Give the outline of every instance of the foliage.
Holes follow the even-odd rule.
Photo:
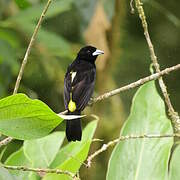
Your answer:
[[[173,153],[170,165],[169,178],[169,180],[178,180],[180,177],[179,166],[180,168],[180,160],[179,162],[180,158],[180,148],[179,144],[178,144]]]
[[[53,0],[40,29],[27,64],[19,90],[20,94],[11,96],[23,56],[35,26],[45,4],[46,0],[16,0],[12,1],[0,0],[0,133],[19,139],[5,148],[1,148],[1,162],[10,165],[22,165],[36,168],[56,168],[70,171],[74,173],[80,172],[81,179],[105,179],[105,173],[107,179],[146,179],[160,179],[178,180],[180,176],[179,170],[179,143],[175,144],[172,138],[156,139],[146,139],[130,140],[118,143],[114,149],[109,159],[109,151],[95,160],[91,169],[83,169],[82,163],[86,160],[90,147],[95,151],[103,142],[91,143],[97,124],[97,120],[86,125],[87,121],[82,121],[84,128],[82,142],[67,143],[64,139],[64,121],[56,113],[64,110],[63,97],[63,79],[67,66],[75,56],[80,47],[87,43],[86,32],[93,19],[99,19],[94,16],[99,4],[97,0]],[[104,14],[103,18],[110,24],[108,30],[102,25],[103,34],[97,38],[91,37],[98,44],[103,38],[107,40],[107,47],[111,54],[107,61],[100,60],[101,69],[98,68],[95,95],[134,81],[148,74],[150,59],[147,47],[137,14],[131,16],[129,10],[129,1],[111,0],[102,0],[101,4]],[[97,104],[85,110],[86,114],[96,113],[100,118],[96,133],[96,137],[106,142],[118,136],[121,128],[121,135],[136,134],[173,134],[170,120],[166,117],[164,104],[152,81],[140,88],[134,97],[130,114],[126,121],[126,117],[129,113],[131,101],[135,91],[126,92],[119,96]],[[164,68],[178,63],[180,53],[179,49],[180,42],[179,25],[180,19],[179,2],[169,1],[163,3],[159,0],[155,1],[143,0],[151,35],[160,64]],[[8,170],[0,167],[0,179],[16,180],[59,179],[70,179],[66,175],[47,174],[42,178],[37,173]],[[178,82],[179,73],[166,77],[168,88],[175,109],[180,110],[179,92],[180,86]],[[96,24],[93,28],[93,35],[100,28]],[[16,150],[20,145],[20,149]]]
[[[53,168],[57,168],[63,170],[67,170],[71,172],[76,173],[79,169],[82,164],[82,162],[86,160],[92,139],[97,125],[97,121],[95,121],[90,123],[89,123],[85,130],[81,142],[72,142],[61,149],[58,153],[56,157],[50,166],[51,167]],[[50,180],[52,179],[56,180],[61,179],[68,179],[70,178],[64,175],[48,174],[42,179],[46,180]]]
[[[87,125],[83,132],[82,142],[73,142],[61,148],[60,146],[64,139],[64,133],[60,132],[55,132],[51,134],[40,139],[23,141],[25,142],[22,148],[16,152],[15,152],[7,159],[6,164],[9,165],[24,165],[30,167],[46,167],[57,168],[65,170],[69,170],[75,173],[78,171],[82,163],[86,158],[91,144],[93,135],[95,131],[97,125],[97,121],[93,121]],[[15,177],[19,178],[32,180],[34,177],[38,178],[38,175],[30,172],[14,171],[10,171]],[[64,179],[69,177],[62,175],[47,174],[43,179],[59,179],[63,178]]]
[[[160,139],[140,139],[124,142],[120,142],[115,148],[111,156],[107,173],[107,179],[133,179],[144,179],[145,177],[163,179],[168,178],[168,164],[170,156],[170,152],[173,144],[173,138],[165,139],[158,138]],[[83,137],[81,142],[72,142],[60,149],[59,149],[64,139],[64,133],[60,132],[55,132],[47,136],[40,139],[30,140],[25,140],[22,148],[13,154],[7,159],[6,164],[11,165],[27,165],[31,167],[52,168],[57,168],[63,170],[67,170],[76,173],[82,164],[82,162],[86,160],[94,132],[95,132],[97,121],[93,121],[83,130]],[[164,103],[158,94],[156,90],[154,82],[149,82],[141,87],[135,95],[133,101],[130,115],[122,129],[121,133],[122,135],[135,134],[171,134],[173,133],[170,121],[166,118]],[[40,132],[38,128],[46,123],[46,119],[52,118],[54,116],[57,118],[55,114],[45,104],[38,100],[31,100],[26,96],[22,94],[18,94],[2,99],[0,102],[1,115],[0,117],[1,121],[8,122],[7,127],[4,131],[0,130],[2,132],[14,132],[14,130],[9,129],[8,126],[16,127],[17,122],[20,121],[18,125],[21,131],[17,131],[17,137],[32,137],[31,132],[29,136],[28,131],[32,132],[32,129],[25,129],[25,127],[32,127],[28,124],[26,125],[26,119],[28,114],[28,120],[33,124],[41,118],[41,121],[32,128],[34,132]],[[179,173],[177,170],[178,157],[178,153],[179,148],[176,148],[170,166],[170,179],[178,179]],[[16,177],[24,179],[38,179],[38,174],[18,171],[12,171],[11,173]],[[47,180],[56,179],[69,179],[68,175],[47,174],[43,179]],[[7,174],[7,171],[2,169],[3,176],[8,177],[11,175]],[[26,132],[26,136],[21,132]],[[36,134],[33,138],[37,138]],[[15,122],[14,119],[18,119]]]
[[[22,94],[16,94],[18,95],[13,95],[0,100],[0,129],[1,133],[5,134],[5,135],[13,137],[17,139],[23,139],[21,140],[29,139],[38,138],[46,135],[54,129],[58,124],[62,122],[62,119],[51,110],[47,105],[42,102],[38,100],[33,100],[29,99],[26,95]]]
[[[11,180],[15,180],[13,176],[8,172],[9,171],[3,168],[0,168],[0,179],[3,180],[8,180],[6,179]]]
[[[24,142],[24,152],[29,161],[31,162],[33,167],[42,167],[44,168],[49,167],[55,158],[59,150],[59,149],[63,142],[65,134],[63,133],[65,132],[55,132],[43,138],[39,139],[32,140],[28,140]],[[40,153],[37,153],[38,152]]]
[[[130,180],[135,179],[141,180],[142,179],[165,179],[168,173],[168,164],[170,156],[170,151],[172,147],[173,142],[173,138],[163,139],[143,139],[131,140],[117,144],[112,153],[109,163],[107,175],[107,180],[124,179]],[[166,116],[164,103],[158,94],[156,90],[154,82],[149,82],[141,87],[135,95],[133,101],[132,105],[131,112],[126,122],[121,131],[121,135],[136,134],[169,134],[173,133],[170,121]]]

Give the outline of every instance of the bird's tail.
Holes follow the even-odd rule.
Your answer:
[[[76,118],[78,119],[68,120],[66,120],[66,136],[68,141],[81,141],[82,131],[81,126],[81,122],[80,118]],[[73,111],[75,112],[68,112],[67,116],[68,115],[79,115],[82,113],[78,111]]]

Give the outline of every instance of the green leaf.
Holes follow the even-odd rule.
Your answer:
[[[51,54],[55,56],[66,57],[71,57],[72,59],[72,54],[69,42],[62,37],[58,35],[53,32],[48,31],[42,28],[38,31],[37,39],[35,40],[39,43],[42,50],[43,51],[48,51],[48,54]],[[35,24],[34,24],[30,22],[23,22],[18,20],[17,19],[13,25],[14,26],[20,26],[23,31],[27,34],[31,35],[35,28]]]
[[[72,53],[70,48],[70,44],[62,37],[52,32],[44,30],[45,29],[40,29],[39,34],[37,40],[38,40],[40,44],[41,43],[46,47],[52,51],[48,53],[51,53],[52,55],[64,57],[63,56],[69,57],[73,56],[71,55]]]
[[[13,138],[25,140],[39,138],[44,136],[50,133],[56,126],[62,122],[62,118],[61,118],[52,111],[46,104],[39,100],[32,100],[25,95],[23,94],[17,94],[5,98],[0,100],[0,132],[5,135],[13,137]]]
[[[4,154],[7,148],[7,146],[5,146],[2,150],[0,154],[0,162],[1,162]]]
[[[168,163],[170,152],[173,142],[173,138],[156,138],[154,139],[140,139],[124,141],[117,144],[113,151],[109,162],[107,174],[107,180],[131,180],[158,179],[163,180],[167,177],[168,167]],[[133,100],[131,111],[130,115],[127,120],[121,131],[121,135],[128,135],[132,134],[136,135],[145,134],[169,134],[173,133],[172,127],[170,121],[166,116],[165,110],[165,106],[163,101],[158,94],[154,82],[150,82],[140,87],[135,96]]]
[[[3,40],[0,39],[0,56],[2,60],[0,61],[6,64],[12,68],[13,69],[11,70],[16,69],[13,71],[17,73],[18,65],[18,63],[16,59],[15,51],[7,41]]]
[[[0,180],[16,180],[8,171],[7,169],[3,168],[0,167]]]
[[[25,156],[23,150],[23,148],[21,148],[21,149],[15,152],[9,156],[5,163],[6,165],[21,166],[26,166],[30,167],[31,165],[27,158]],[[17,170],[11,170],[10,173],[11,171],[11,175],[12,173],[14,177],[15,176],[18,179],[26,180],[28,178],[29,174],[29,172],[25,172]]]
[[[20,11],[17,15],[10,18],[9,20],[14,19],[18,19],[25,22],[30,21],[34,21],[38,19],[39,19],[40,16],[47,2],[39,4],[38,4],[29,8],[25,9],[24,11]],[[59,0],[55,1],[52,1],[52,2],[46,14],[45,18],[50,18],[66,11],[70,10],[73,1],[71,0]]]
[[[25,156],[23,150],[23,148],[21,148],[21,149],[15,152],[9,156],[5,163],[7,165],[22,165],[29,166],[30,164],[30,163],[26,157]]]
[[[180,165],[180,145],[178,145],[175,149],[172,155],[172,157],[170,163],[169,178],[169,180],[179,180],[180,178],[180,173],[179,169]]]
[[[17,49],[20,48],[20,42],[19,42],[20,40],[15,32],[8,30],[10,29],[2,28],[0,26],[0,39],[6,41],[10,44],[10,46]]]
[[[86,128],[84,129],[83,134],[82,140],[79,142],[72,142],[65,146],[66,147],[61,148],[55,159],[51,165],[50,167],[52,168],[56,168],[58,169],[71,171],[72,173],[76,173],[79,169],[82,164],[82,162],[86,159],[94,133],[97,126],[97,121],[92,121],[92,122],[88,124]],[[51,174],[47,174],[43,179],[44,180],[56,180],[61,179],[66,180],[64,179],[69,179],[69,177],[64,175]]]
[[[15,0],[15,1],[17,5],[20,9],[25,9],[29,7],[30,5],[30,3],[26,0]]]
[[[28,140],[24,142],[24,152],[27,157],[32,163],[32,167],[43,168],[48,168],[56,156],[63,141],[65,136],[64,132],[55,132],[43,138],[32,140]]]
[[[30,172],[28,178],[28,180],[41,180],[40,176],[36,173],[34,172]],[[27,180],[27,179],[26,178],[26,180]]]

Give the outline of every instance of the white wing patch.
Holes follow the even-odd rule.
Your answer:
[[[71,83],[72,83],[77,73],[78,72],[71,72]]]

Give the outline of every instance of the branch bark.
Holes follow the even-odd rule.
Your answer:
[[[146,19],[145,12],[144,14],[143,3],[142,5],[141,0],[135,0],[136,7],[138,11],[140,19],[141,19],[143,30],[144,28],[144,33],[149,49],[151,58],[153,65],[154,66],[157,73],[161,72],[160,71],[160,64],[159,66],[158,62],[154,49],[149,33],[148,29],[148,25]],[[169,116],[171,117],[172,122],[175,132],[180,132],[180,118],[177,112],[176,113],[173,107],[167,91],[167,88],[164,82],[162,77],[160,77],[159,80],[159,84],[165,100],[166,104],[167,104]]]
[[[49,173],[62,174],[67,175],[73,179],[73,177],[74,179],[76,175],[68,171],[63,171],[59,169],[48,169],[38,168],[34,168],[22,166],[12,166],[8,165],[0,164],[0,168],[1,167],[12,170],[17,170],[26,171],[30,171],[40,173]]]
[[[1,141],[0,142],[0,147],[3,146],[4,146],[11,142],[13,139],[12,137],[8,137],[6,138]]]
[[[146,77],[138,80],[138,81],[132,83],[117,89],[113,90],[101,95],[96,98],[95,98],[89,102],[89,105],[91,105],[97,102],[108,98],[118,94],[121,92],[132,89],[141,85],[145,84],[147,82],[158,79],[160,77],[173,71],[180,69],[180,64],[178,64],[169,68],[164,69],[164,70],[159,72]]]

